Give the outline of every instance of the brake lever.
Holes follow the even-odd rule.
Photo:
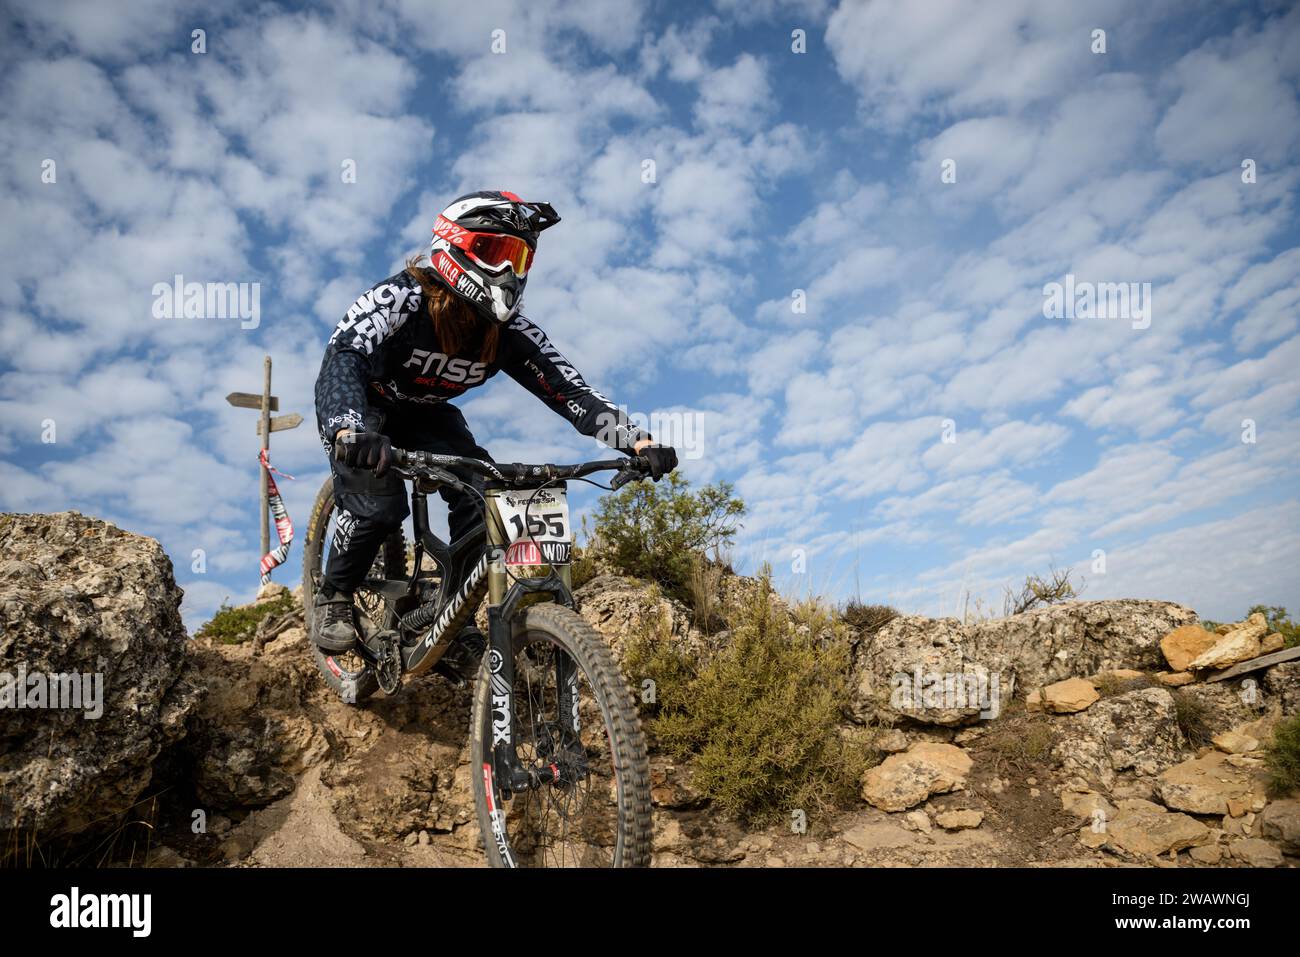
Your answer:
[[[610,486],[611,490],[617,490],[629,482],[646,477],[635,469],[626,467],[619,470],[610,481]]]

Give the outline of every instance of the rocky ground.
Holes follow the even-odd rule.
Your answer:
[[[1206,680],[1279,644],[1259,618],[1207,633],[1189,608],[1153,601],[1070,602],[975,625],[903,615],[854,643],[854,695],[845,704],[845,724],[870,727],[885,758],[865,775],[858,806],[773,827],[748,831],[715,811],[691,786],[691,766],[653,757],[656,866],[1295,866],[1300,860],[1300,799],[1266,794],[1261,755],[1278,720],[1300,710],[1300,661],[1292,660],[1223,681]],[[5,669],[102,670],[106,677],[105,717],[92,722],[67,712],[0,710],[0,823],[9,856],[34,860],[76,846],[76,862],[217,866],[481,866],[482,858],[467,780],[468,692],[430,674],[354,709],[327,691],[308,653],[299,612],[277,616],[260,641],[228,646],[188,637],[180,624],[170,563],[156,543],[75,513],[0,517],[0,658]],[[617,654],[646,619],[705,652],[726,638],[694,632],[687,610],[632,579],[603,574],[578,590],[581,612],[608,636]],[[737,576],[721,583],[722,599],[762,586]],[[975,689],[964,696],[942,682],[954,674]]]

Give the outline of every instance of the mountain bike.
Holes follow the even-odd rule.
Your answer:
[[[411,484],[412,549],[409,555],[400,529],[385,542],[366,578],[354,594],[361,642],[347,655],[325,653],[311,641],[314,602],[337,523],[332,480],[327,480],[316,499],[304,544],[303,598],[310,645],[324,679],[346,702],[358,705],[377,690],[394,695],[405,677],[423,674],[437,663],[486,597],[489,636],[473,692],[470,725],[471,778],[485,853],[493,866],[646,866],[650,859],[651,807],[647,748],[632,695],[603,637],[574,610],[570,570],[572,543],[565,483],[602,471],[616,471],[611,489],[647,474],[648,464],[641,456],[571,465],[512,465],[394,448],[394,469]],[[481,501],[483,519],[453,543],[444,543],[429,530],[427,495],[444,487],[457,488]]]

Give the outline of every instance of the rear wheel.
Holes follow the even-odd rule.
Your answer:
[[[532,605],[516,617],[513,641],[515,668],[513,735],[522,764],[549,769],[554,782],[514,795],[505,794],[497,781],[492,760],[493,712],[490,666],[480,671],[471,718],[471,769],[480,830],[490,865],[506,867],[645,867],[650,861],[651,811],[648,759],[645,740],[631,695],[603,637],[573,610],[554,604]]]
[[[337,525],[332,479],[327,479],[318,494],[307,529],[302,580],[304,610],[308,639],[315,662],[327,684],[348,704],[359,704],[378,690],[378,680],[372,668],[355,652],[336,654],[322,651],[313,640],[314,600],[320,585]],[[354,602],[358,613],[378,626],[391,626],[386,620],[387,607],[373,585],[382,579],[404,577],[406,573],[405,540],[400,528],[386,540],[365,580],[354,592]]]

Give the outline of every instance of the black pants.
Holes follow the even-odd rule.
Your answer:
[[[409,516],[408,485],[392,471],[380,479],[372,471],[352,468],[330,457],[336,508],[336,527],[321,590],[351,593],[366,576],[383,542]],[[367,429],[388,435],[394,447],[491,460],[490,454],[476,443],[459,408],[443,402],[413,414],[368,410],[365,417]],[[470,494],[444,488],[439,492],[449,507],[449,533],[453,542],[480,521],[481,504]]]

